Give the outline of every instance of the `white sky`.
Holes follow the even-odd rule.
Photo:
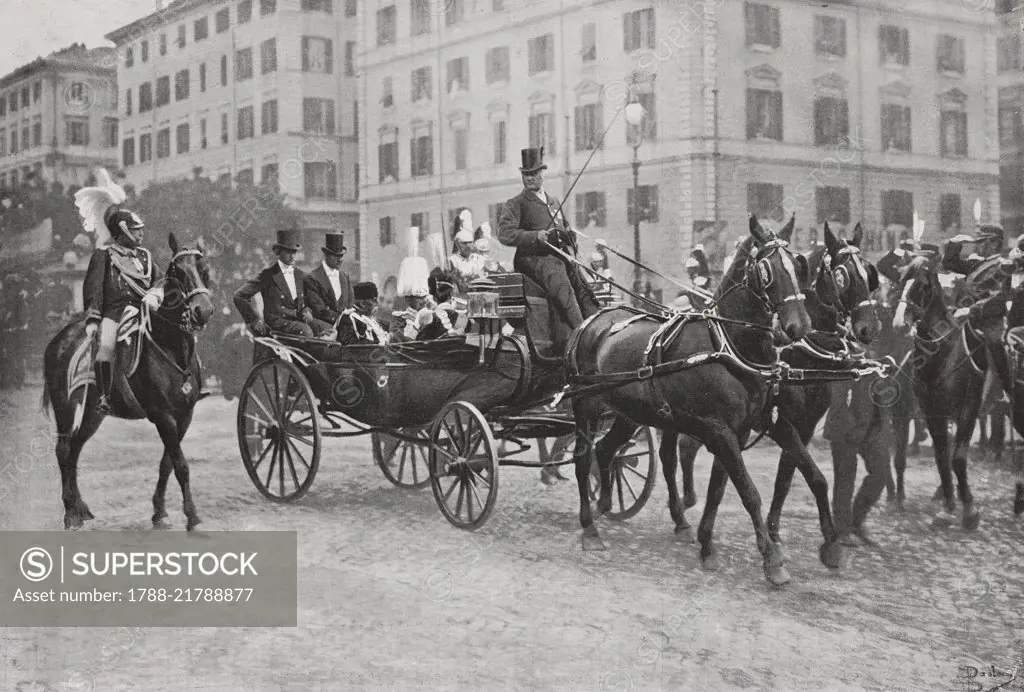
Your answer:
[[[155,11],[157,0],[0,0],[0,76],[7,74],[18,67],[39,57],[76,42],[83,42],[90,48],[113,45],[103,38],[104,34]]]

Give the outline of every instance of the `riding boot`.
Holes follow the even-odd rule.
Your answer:
[[[97,412],[103,415],[109,415],[111,412],[110,395],[112,384],[112,363],[103,361],[95,363],[96,372],[97,386],[99,393],[99,400],[97,404]]]

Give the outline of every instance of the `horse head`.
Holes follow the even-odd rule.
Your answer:
[[[169,246],[173,254],[166,273],[164,300],[161,311],[166,313],[169,318],[187,332],[193,332],[204,327],[212,317],[214,308],[208,286],[210,281],[209,270],[204,257],[205,251],[201,240],[194,249],[180,245],[175,235],[171,233],[168,238]]]
[[[792,253],[788,248],[788,242],[793,230],[795,216],[776,234],[762,227],[756,217],[752,215],[749,222],[750,236],[742,242],[728,276],[731,284],[741,285],[759,299],[760,307],[767,315],[776,314],[783,332],[793,341],[801,339],[811,329],[811,321],[805,307],[800,277],[808,274],[806,258]]]
[[[824,227],[825,245],[831,268],[831,276],[839,293],[843,313],[850,316],[854,335],[861,344],[870,344],[882,328],[871,296],[880,286],[878,270],[860,254],[860,247],[863,236],[863,230],[860,222],[856,225],[853,236],[849,241],[834,235],[826,221]]]
[[[903,329],[920,320],[930,311],[937,313],[946,313],[945,299],[936,268],[925,257],[916,257],[901,270],[900,297],[892,325],[897,329]]]

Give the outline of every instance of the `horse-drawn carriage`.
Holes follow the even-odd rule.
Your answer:
[[[240,394],[237,423],[240,452],[250,479],[264,496],[279,503],[297,500],[308,491],[318,470],[324,438],[371,434],[374,460],[391,483],[404,488],[431,487],[442,514],[456,527],[475,530],[486,522],[496,504],[500,466],[544,467],[572,463],[572,456],[558,453],[574,435],[574,422],[567,409],[556,404],[566,381],[563,358],[552,350],[553,321],[539,287],[526,283],[520,274],[491,275],[495,290],[469,294],[471,329],[463,336],[385,345],[342,345],[316,339],[279,335],[256,338],[257,356]],[[650,497],[656,480],[654,430],[643,426],[613,459],[612,474],[617,504],[607,516],[621,520],[635,515]],[[536,441],[539,459],[527,459],[531,439]],[[597,492],[597,477],[591,473],[591,492]]]

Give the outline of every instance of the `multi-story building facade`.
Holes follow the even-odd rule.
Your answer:
[[[87,49],[83,44],[75,44],[22,66],[0,79],[0,189],[13,189],[30,180],[49,183],[58,182],[66,186],[84,184],[95,166],[118,167],[118,127],[116,74],[114,50],[107,48]]]
[[[1021,36],[1024,31],[1024,5],[1018,4],[1018,0],[1000,0],[997,7],[1000,17],[1000,32],[998,42],[998,76],[999,100],[998,123],[1000,150],[1000,181],[1002,221],[1007,232],[1015,236],[1024,233],[1024,54],[1022,48]]]
[[[121,108],[121,158],[128,182],[141,189],[153,182],[192,177],[197,169],[213,180],[245,186],[276,185],[301,213],[307,253],[321,246],[324,232],[344,232],[353,259],[358,256],[358,158],[357,154],[358,112],[354,64],[357,2],[350,0],[179,0],[106,36],[116,44]],[[244,235],[244,222],[236,231]]]
[[[361,18],[360,76],[365,97],[361,207],[365,268],[392,277],[401,257],[397,234],[412,224],[433,232],[463,206],[495,226],[499,204],[519,191],[519,149],[529,146],[546,146],[548,192],[563,196],[579,171],[587,166],[566,202],[567,216],[588,233],[629,254],[634,247],[633,208],[640,217],[640,255],[654,267],[676,277],[692,244],[704,241],[715,265],[746,230],[748,211],[778,223],[791,213],[797,214],[798,248],[805,250],[826,219],[839,230],[862,220],[869,256],[876,257],[895,245],[917,211],[926,222],[925,240],[934,242],[971,223],[974,201],[980,198],[985,219],[999,219],[995,14],[990,10],[971,14],[958,0],[814,4],[798,0],[672,2],[644,0],[476,0],[370,0]],[[648,115],[639,127],[630,126],[618,111],[629,101],[640,101]],[[635,145],[640,163],[636,205],[631,164]],[[629,283],[630,267],[612,266]]]

